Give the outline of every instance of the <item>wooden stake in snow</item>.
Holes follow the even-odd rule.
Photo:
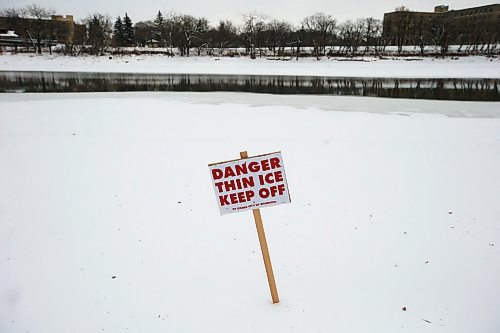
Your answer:
[[[260,245],[269,285],[273,303],[279,303],[279,298],[276,285],[273,271],[267,243],[263,226],[262,218],[260,213],[260,209],[256,208],[258,209],[253,209],[253,213],[257,231]],[[242,151],[244,152],[240,152],[240,158],[248,158],[248,155],[246,151]]]
[[[248,157],[247,151],[242,151],[240,155],[241,159],[209,164],[211,175],[219,209],[221,215],[248,210],[252,210],[254,218],[273,303],[278,303],[279,299],[261,216],[260,207],[272,206],[290,202],[290,198],[283,165],[283,160],[280,152]]]

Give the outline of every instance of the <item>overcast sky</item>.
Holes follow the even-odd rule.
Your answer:
[[[150,0],[146,1],[130,0],[81,0],[77,1],[59,0],[0,0],[0,8],[11,7],[21,7],[29,4],[36,3],[44,7],[54,8],[58,14],[73,14],[77,22],[92,12],[108,13],[112,18],[127,12],[134,22],[153,19],[159,9],[163,12],[171,11],[206,17],[212,25],[216,25],[220,19],[229,19],[240,25],[242,14],[255,11],[276,19],[285,19],[298,26],[304,17],[321,11],[331,15],[339,21],[371,16],[379,19],[383,19],[383,13],[393,11],[395,7],[403,5],[415,11],[432,11],[435,5],[443,4],[428,0],[384,0],[380,1],[360,0],[356,1],[348,0],[211,0],[196,1],[192,0]],[[468,1],[458,0],[443,3],[453,9],[457,9],[490,4],[495,2],[470,0]]]

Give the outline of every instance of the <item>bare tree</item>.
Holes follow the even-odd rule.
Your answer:
[[[245,36],[245,39],[247,43],[247,47],[250,51],[250,55],[252,59],[256,59],[256,47],[261,47],[261,41],[259,37],[264,30],[265,26],[265,21],[266,17],[264,15],[253,12],[251,13],[243,14],[243,23],[242,32]]]
[[[444,17],[439,16],[431,19],[429,31],[429,36],[430,40],[436,49],[440,48],[440,53],[444,56],[448,52],[449,42],[449,26],[448,22]]]
[[[236,42],[237,38],[237,29],[231,21],[225,20],[227,21],[220,21],[218,27],[212,31],[214,36],[212,39],[219,49],[219,54],[222,55],[225,49],[231,46]]]
[[[375,53],[378,55],[382,52],[384,51],[388,41],[387,39],[383,37],[382,32],[383,34],[383,26],[381,21],[376,19],[373,23],[372,30],[372,36],[374,44],[375,49]]]
[[[170,50],[170,55],[174,56],[173,55],[173,48],[180,30],[179,24],[178,20],[179,22],[180,15],[171,12],[166,15],[165,16],[165,31],[168,42],[168,46]]]
[[[328,38],[332,36],[336,28],[336,20],[331,17],[333,16],[318,12],[313,15],[309,16],[304,19],[302,23],[305,28],[313,35],[312,40],[315,54],[318,59],[319,54],[325,55],[326,50],[326,46],[328,42]]]
[[[364,21],[363,19],[359,19],[355,21],[350,20],[343,22],[339,27],[339,37],[346,53],[350,53],[354,54],[362,43],[363,39],[365,27]]]
[[[5,17],[21,17],[21,9],[19,9],[15,7],[10,7],[8,8],[4,8],[0,10],[0,16]]]
[[[494,40],[491,40],[491,36],[493,35],[494,31],[490,31],[486,25],[479,23],[474,23],[470,32],[469,39],[470,46],[468,49],[475,53],[483,51],[484,52],[489,53],[490,47]]]
[[[199,21],[199,26],[201,27],[198,32],[194,39],[193,44],[197,49],[197,53],[199,57],[201,54],[201,50],[205,49],[207,54],[210,46],[212,42],[212,36],[213,35],[209,34],[210,28],[208,24],[208,20],[204,18],[200,18]]]
[[[408,9],[403,6],[401,6],[399,11],[401,12],[398,18],[397,22],[396,41],[397,46],[398,50],[398,53],[401,53],[403,49],[403,45],[407,44],[408,31],[413,30],[414,28],[414,23],[412,22],[412,18],[410,13]]]
[[[290,37],[292,29],[291,25],[288,22],[276,20],[273,20],[266,25],[266,29],[268,34],[268,44],[269,49],[273,52],[273,56],[276,56],[276,48],[278,51],[278,55],[283,55],[284,51]]]
[[[484,32],[483,33],[484,38],[483,40],[486,45],[485,53],[489,54],[493,54],[495,51],[497,47],[499,39],[500,33],[500,27],[497,26],[496,29],[491,30],[491,29],[486,28]]]
[[[292,34],[292,35],[294,39],[291,43],[293,45],[295,45],[295,52],[296,60],[298,60],[300,53],[300,49],[302,46],[304,38],[305,32],[305,30],[303,26],[300,27],[302,28],[295,30]]]
[[[43,38],[51,37],[50,31],[52,27],[51,24],[52,22],[45,21],[50,18],[55,13],[55,9],[48,9],[35,4],[26,6],[25,12],[27,16],[33,19],[30,23],[30,29],[36,40],[37,53],[41,53],[41,44]]]
[[[364,39],[366,43],[366,46],[364,51],[365,53],[369,51],[369,47],[373,45],[376,49],[376,39],[381,31],[381,21],[372,17],[371,17],[364,19]]]
[[[428,26],[428,22],[424,21],[424,17],[421,17],[415,24],[415,45],[419,46],[420,51],[420,55],[423,56],[424,54],[425,48],[428,44],[429,40],[429,33],[427,28]]]
[[[204,18],[196,18],[190,15],[182,15],[174,18],[174,22],[178,25],[178,40],[179,42],[178,47],[181,53],[181,56],[185,56],[189,57],[190,53],[190,49],[193,41],[193,39],[199,39],[201,33],[208,31],[208,21]]]
[[[87,41],[91,48],[91,53],[101,55],[108,49],[111,44],[112,40],[112,23],[109,15],[105,14],[97,13],[88,16],[84,21],[87,26],[88,34]]]

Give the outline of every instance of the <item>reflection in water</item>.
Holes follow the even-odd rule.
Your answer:
[[[242,75],[180,74],[139,74],[117,73],[29,72],[0,71],[0,92],[105,92],[128,91],[195,91],[199,92],[222,91],[283,94],[347,95],[398,98],[452,100],[487,101],[500,101],[500,79],[429,79],[367,78],[327,77],[299,76]]]

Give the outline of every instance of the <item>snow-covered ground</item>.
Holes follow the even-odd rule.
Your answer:
[[[105,72],[154,73],[232,74],[277,75],[341,76],[346,77],[380,77],[411,78],[415,77],[430,78],[500,78],[500,58],[488,58],[480,56],[463,57],[458,59],[408,58],[381,60],[372,57],[358,58],[354,61],[349,61],[345,58],[333,59],[322,58],[319,62],[313,58],[286,61],[278,60],[268,60],[264,58],[251,59],[246,57],[242,58],[212,57],[171,57],[157,55],[149,56],[114,56],[110,60],[108,56],[95,57],[97,56],[73,57],[59,55],[9,54],[0,55],[0,70],[27,71],[64,71]]]
[[[226,93],[70,93],[66,94],[0,94],[0,332],[407,332],[492,333],[500,331],[500,219],[500,134],[499,103],[399,100],[350,97],[278,96]],[[239,157],[243,149],[251,155],[282,150],[292,203],[261,210],[281,301],[274,306],[271,302],[253,219],[251,212],[219,216],[207,164]]]

